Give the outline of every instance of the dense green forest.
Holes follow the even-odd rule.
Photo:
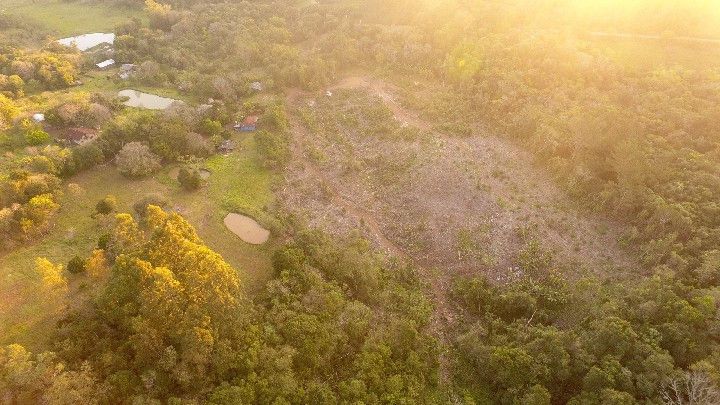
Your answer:
[[[30,4],[0,0],[0,344],[0,402],[11,404],[351,404],[720,404],[720,133],[716,121],[720,116],[720,7],[714,1],[430,0],[243,1],[223,0],[39,0]],[[487,198],[487,223],[459,228],[438,208],[417,209],[444,191],[421,189],[419,196],[406,193],[425,174],[438,186],[454,187],[451,173],[473,172],[487,166],[490,173],[465,190],[469,200]],[[112,15],[105,30],[115,34],[113,45],[85,52],[55,42],[66,33],[86,34],[103,26],[77,17]],[[230,232],[226,213],[250,216],[272,235],[265,245],[245,243]],[[130,89],[165,96],[177,101],[164,110],[132,106],[117,91]],[[553,207],[528,197],[551,188],[569,207],[558,220]],[[442,155],[483,141],[487,146],[470,160],[442,161]],[[437,204],[471,216],[472,201],[456,202],[448,197]],[[492,146],[521,168],[514,172],[493,161]],[[524,186],[512,177],[536,172],[545,183]],[[520,211],[512,225],[493,222],[499,212]],[[399,206],[394,211],[363,203],[385,198]],[[600,224],[598,232],[585,230],[573,217]],[[111,57],[116,65],[104,71],[95,64]],[[491,251],[505,233],[511,242]],[[308,183],[308,198],[293,179]],[[596,256],[612,251],[603,267]]]

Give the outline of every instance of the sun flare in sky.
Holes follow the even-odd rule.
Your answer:
[[[700,36],[717,36],[720,32],[720,1],[716,0],[571,0],[566,2],[560,1],[574,16],[579,22],[585,22],[591,25],[598,25],[619,30],[640,31],[647,33],[661,34],[669,32],[679,35]],[[652,15],[652,19],[646,18]]]

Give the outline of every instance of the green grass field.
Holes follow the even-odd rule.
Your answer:
[[[114,26],[131,18],[142,16],[142,8],[133,9],[122,7],[116,7],[100,3],[96,4],[78,1],[72,2],[57,0],[0,0],[0,11],[18,16],[46,29],[53,34],[62,37],[93,32],[104,32],[111,31]]]
[[[180,93],[177,89],[157,86],[148,86],[140,85],[117,79],[119,68],[100,71],[94,70],[86,73],[78,78],[83,84],[63,91],[66,92],[73,92],[102,93],[109,95],[115,95],[118,91],[129,88],[140,91],[187,102],[200,101],[192,99],[186,95]]]
[[[16,342],[34,349],[43,349],[57,320],[62,314],[64,306],[43,296],[38,289],[38,277],[34,271],[35,257],[45,257],[55,263],[65,264],[75,255],[87,256],[96,244],[97,238],[106,230],[97,220],[90,217],[98,200],[109,194],[115,195],[122,211],[131,212],[133,203],[148,193],[160,193],[168,199],[170,209],[180,212],[194,226],[207,245],[214,249],[239,271],[249,292],[256,290],[271,276],[269,253],[273,242],[260,246],[247,245],[224,227],[223,219],[230,210],[240,210],[263,218],[265,207],[272,203],[271,183],[273,179],[271,174],[260,166],[257,161],[253,138],[237,134],[239,148],[229,156],[214,156],[205,163],[212,173],[207,186],[193,193],[183,191],[170,175],[171,166],[151,178],[134,181],[122,177],[112,165],[101,166],[78,175],[67,181],[79,185],[83,192],[77,193],[65,192],[55,225],[47,235],[0,257],[0,345]],[[80,285],[88,279],[70,276],[72,294],[69,301],[77,300]]]

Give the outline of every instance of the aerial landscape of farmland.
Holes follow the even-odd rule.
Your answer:
[[[0,0],[0,404],[625,404],[720,405],[720,5],[715,1],[625,0]]]

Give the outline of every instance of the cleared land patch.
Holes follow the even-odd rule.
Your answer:
[[[349,78],[334,88],[332,97],[291,93],[289,102],[297,109],[293,127],[296,156],[300,154],[324,175],[318,177],[297,162],[289,172],[283,198],[291,209],[304,212],[309,223],[335,233],[346,234],[358,228],[379,246],[388,249],[385,240],[390,241],[423,265],[448,274],[483,272],[499,282],[507,281],[522,271],[520,252],[533,249],[554,258],[553,266],[562,266],[576,274],[587,272],[610,275],[636,267],[635,259],[619,245],[620,233],[610,224],[580,211],[522,149],[474,127],[473,136],[458,138],[436,131],[437,123],[427,122],[400,104],[394,88],[380,81],[363,78]]]

